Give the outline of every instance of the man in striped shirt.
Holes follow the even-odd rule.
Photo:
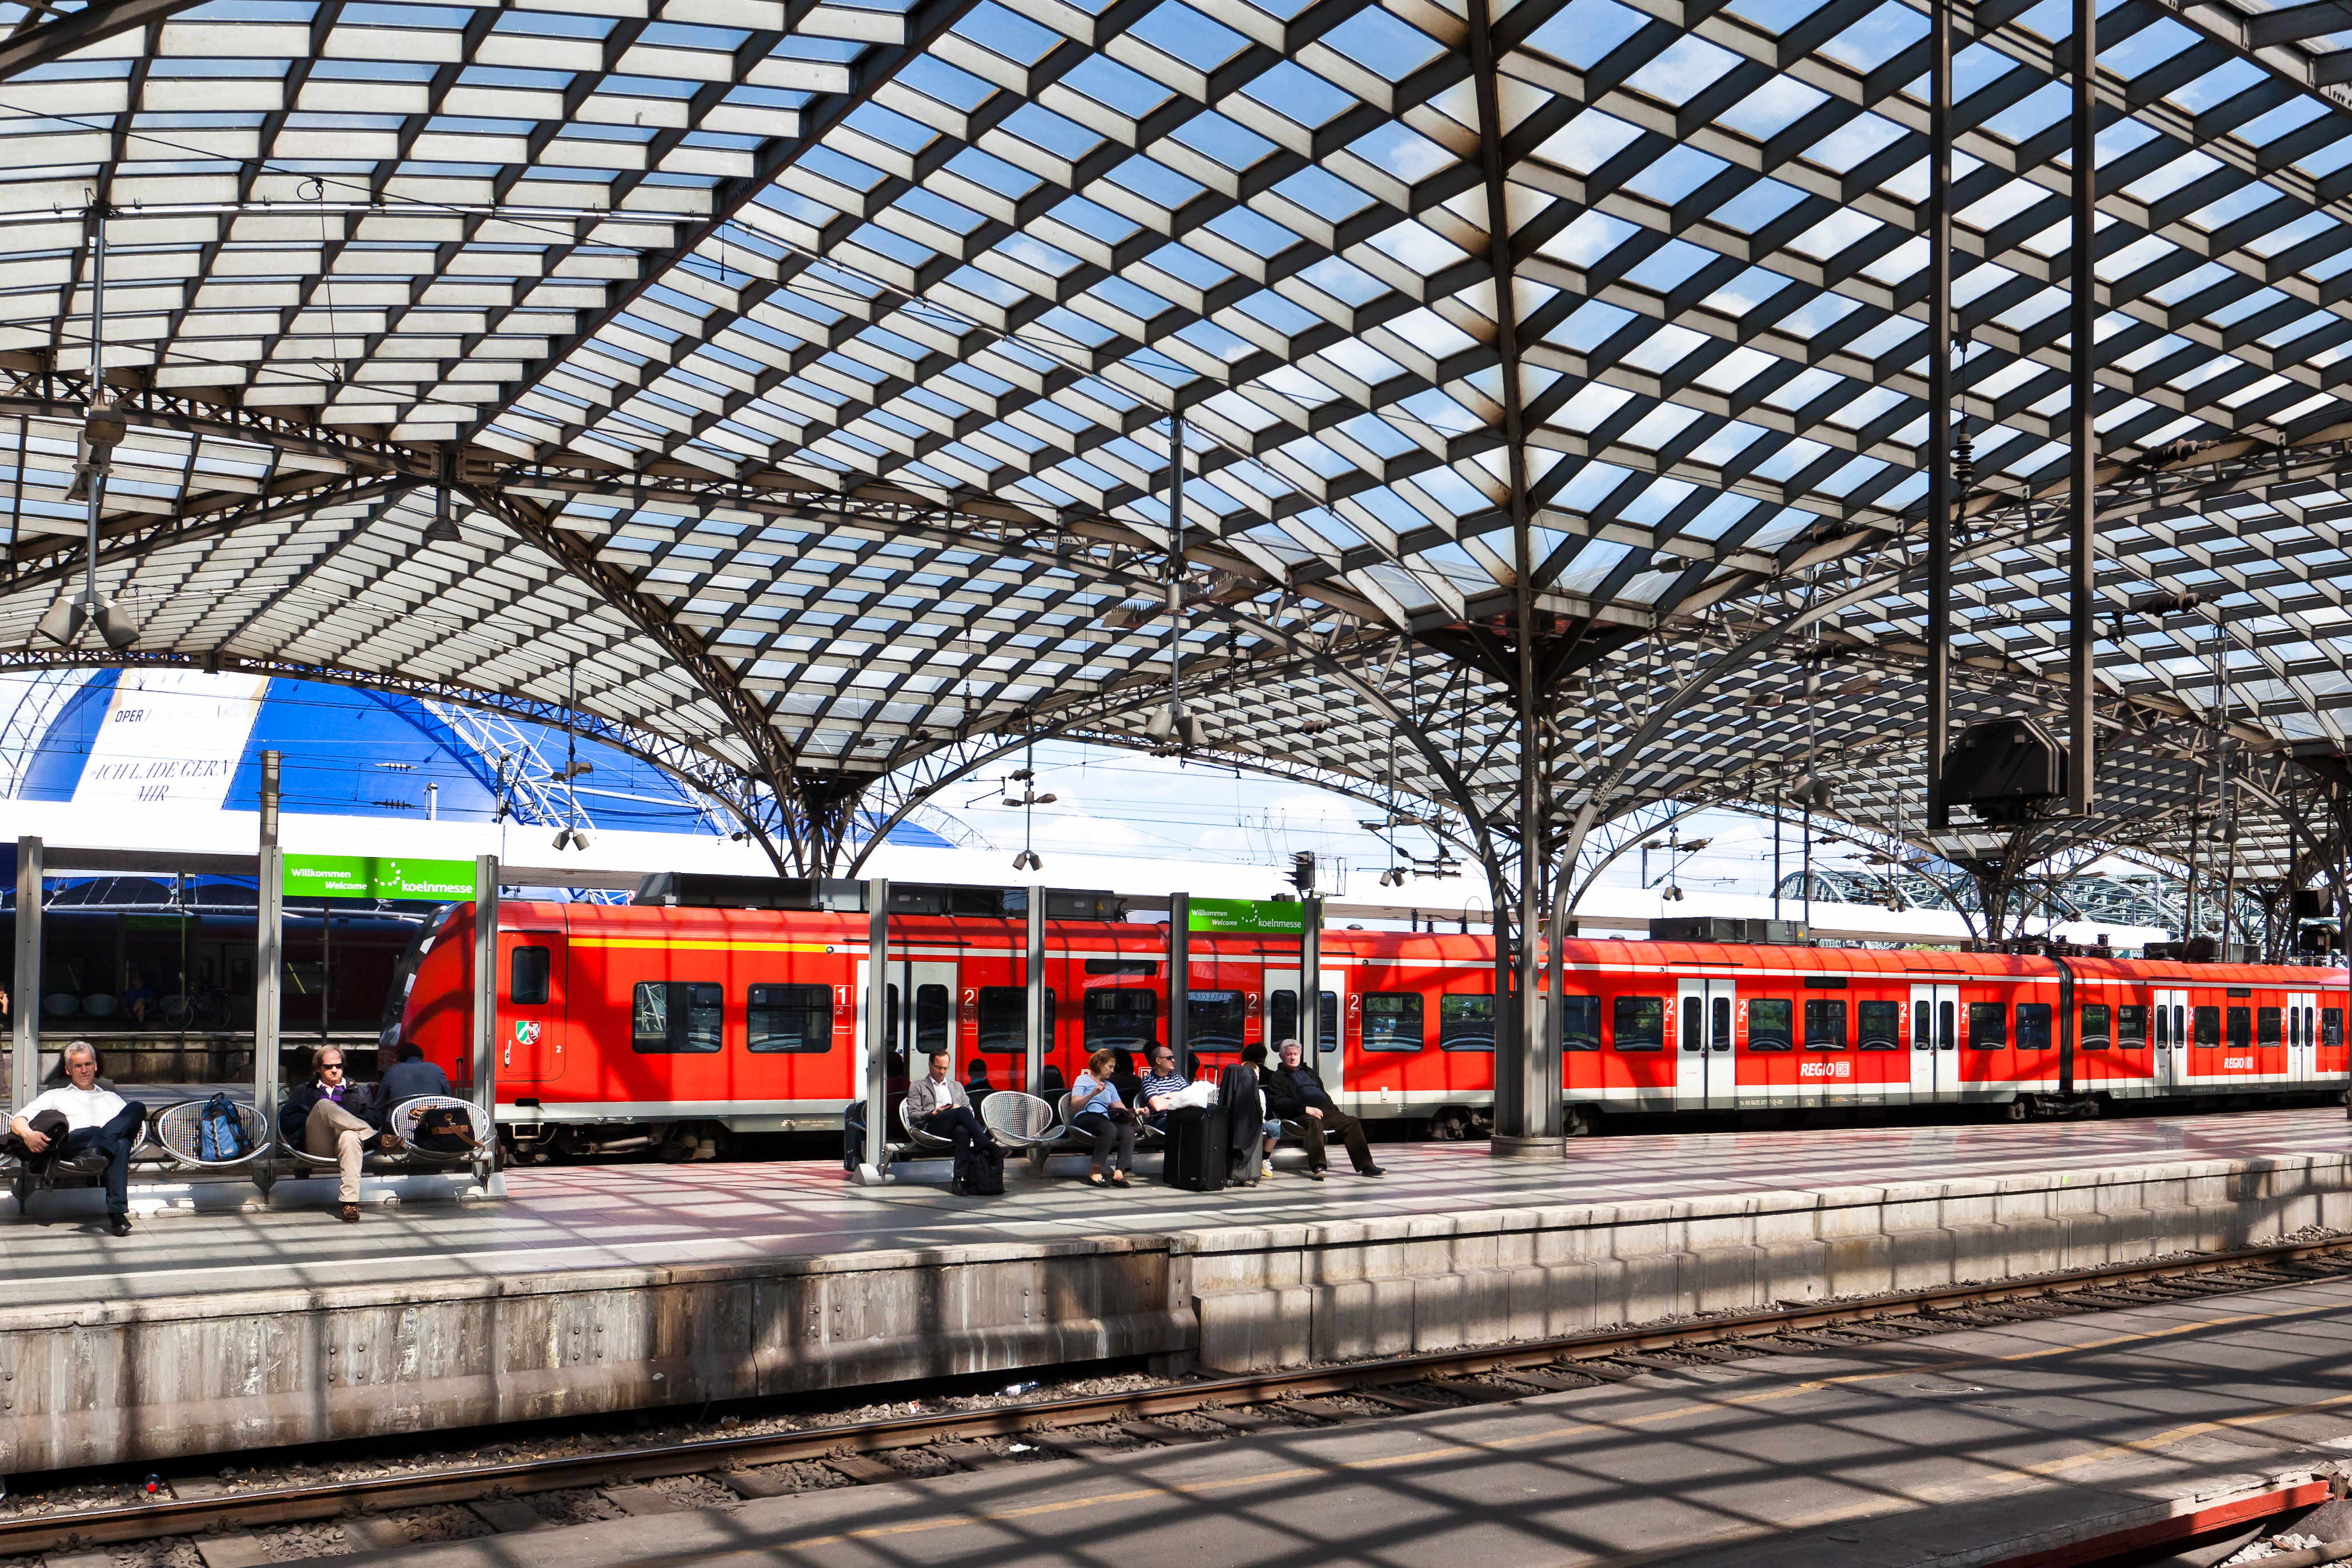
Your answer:
[[[1188,1086],[1188,1081],[1177,1071],[1173,1049],[1165,1045],[1156,1045],[1151,1049],[1148,1072],[1141,1080],[1139,1099],[1147,1124],[1165,1130],[1167,1111],[1171,1108],[1171,1097]]]

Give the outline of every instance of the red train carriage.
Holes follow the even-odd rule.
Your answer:
[[[2344,970],[1819,948],[1575,940],[1568,946],[1562,1086],[1575,1125],[1616,1113],[1987,1103],[2031,1115],[2041,1102],[2342,1092],[2347,1078]],[[845,1103],[863,1094],[868,924],[857,914],[511,903],[500,904],[496,1024],[500,1120],[539,1142],[570,1149],[707,1148],[719,1133],[837,1127]],[[1347,931],[1324,936],[1318,1065],[1340,1104],[1360,1115],[1465,1129],[1491,1103],[1495,1011],[1491,945],[1483,937]],[[891,918],[887,1037],[907,1052],[949,1051],[960,1077],[977,1055],[998,1087],[1020,1087],[1024,1075],[1024,918],[918,913]],[[1165,929],[1125,921],[1054,920],[1046,927],[1047,1066],[1066,1083],[1094,1049],[1142,1047],[1167,1035]],[[1195,935],[1190,950],[1189,1017],[1193,1048],[1210,1059],[1299,1033],[1298,954],[1285,939]],[[473,905],[445,908],[422,929],[397,972],[384,1038],[414,1040],[458,1082],[468,1079]]]

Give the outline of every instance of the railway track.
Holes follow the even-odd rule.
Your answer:
[[[1730,1316],[1297,1370],[1172,1381],[1161,1387],[553,1457],[295,1485],[207,1489],[205,1495],[163,1495],[139,1502],[0,1520],[0,1557],[340,1519],[349,1521],[438,1505],[468,1505],[493,1531],[555,1523],[512,1500],[527,1494],[604,1489],[624,1512],[659,1511],[642,1482],[705,1476],[741,1499],[795,1490],[759,1469],[802,1461],[828,1467],[828,1484],[864,1484],[1016,1461],[983,1441],[1014,1437],[1045,1458],[1097,1446],[1190,1442],[1276,1427],[1308,1427],[1591,1387],[1662,1368],[1895,1341],[1962,1328],[2142,1305],[2352,1274],[2352,1234],[2306,1241],[1811,1305],[1794,1304]],[[927,1469],[905,1468],[873,1457],[920,1455]],[[1170,1417],[1202,1417],[1210,1430],[1169,1426]],[[368,1544],[396,1544],[376,1529]]]

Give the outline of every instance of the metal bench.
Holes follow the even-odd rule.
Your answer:
[[[246,1168],[268,1154],[275,1140],[270,1120],[253,1105],[234,1103],[244,1141],[244,1152],[231,1158],[206,1158],[202,1155],[201,1121],[209,1100],[184,1101],[165,1108],[152,1118],[149,1134],[173,1166],[194,1170],[222,1172]]]
[[[404,1156],[416,1164],[451,1166],[488,1160],[496,1163],[496,1131],[487,1112],[472,1102],[450,1096],[428,1095],[411,1098],[395,1106],[391,1119],[393,1131],[404,1145]],[[465,1147],[457,1150],[425,1145],[418,1141],[418,1124],[429,1113],[452,1111],[462,1113],[466,1123]]]

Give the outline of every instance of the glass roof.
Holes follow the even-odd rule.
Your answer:
[[[1223,755],[1387,799],[1435,801],[1460,842],[1515,854],[1514,636],[1544,639],[1545,775],[1561,820],[1671,797],[1763,799],[1809,769],[1839,775],[1841,815],[1917,836],[1927,23],[1899,0],[1743,0],[1712,10],[1644,0],[1343,0],[1260,5],[1243,0],[553,0],[461,5],[348,0],[0,0],[1,443],[8,530],[0,644],[48,659],[32,628],[79,569],[78,439],[89,391],[94,208],[105,209],[104,378],[131,422],[104,483],[102,590],[133,612],[136,660],[264,661],[494,700],[562,701],[781,793],[787,859],[826,861],[848,798],[909,799],[989,747],[1039,731],[1138,744],[1169,683],[1171,413],[1183,415],[1182,680]],[[2252,864],[2286,871],[2296,753],[2337,749],[2347,694],[2341,593],[2352,314],[2352,10],[2116,0],[2101,11],[2097,357],[2105,834],[2172,853],[2210,799],[2225,736]],[[2069,252],[2066,5],[1961,7],[1954,244],[1963,407],[1978,478],[1955,598],[1963,716],[2055,714],[2064,656]],[[1518,517],[1526,517],[1536,622],[1517,625]],[[2169,619],[2128,611],[2156,591],[2200,596]],[[457,538],[425,537],[444,486],[455,488]],[[1492,51],[1498,88],[1485,112],[1471,62]]]

